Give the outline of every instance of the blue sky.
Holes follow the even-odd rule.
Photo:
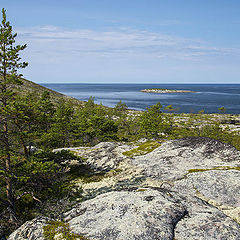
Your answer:
[[[29,62],[29,67],[23,71],[24,76],[30,80],[40,83],[66,82],[71,83],[240,83],[240,0],[234,0],[134,0],[40,0],[36,1],[24,0],[0,0],[0,8],[4,7],[7,11],[7,16],[18,35],[18,43],[27,43],[28,47],[21,56]]]

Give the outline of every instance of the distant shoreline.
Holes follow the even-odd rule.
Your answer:
[[[153,88],[151,89],[145,89],[141,90],[141,92],[154,93],[194,93],[197,91],[185,90],[179,90],[163,89],[157,88]]]

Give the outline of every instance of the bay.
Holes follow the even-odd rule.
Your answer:
[[[180,113],[196,113],[203,110],[207,113],[215,113],[219,112],[218,108],[223,107],[226,109],[226,113],[233,114],[240,114],[240,84],[98,84],[76,83],[45,83],[41,85],[69,96],[71,96],[82,101],[87,101],[91,96],[95,98],[95,103],[101,103],[106,106],[113,107],[121,100],[122,102],[126,103],[129,109],[141,110],[145,110],[146,108],[159,102],[165,107],[171,105]],[[147,88],[158,88],[182,90],[186,90],[197,91],[194,93],[166,93],[162,94],[156,93],[144,93],[140,91]]]

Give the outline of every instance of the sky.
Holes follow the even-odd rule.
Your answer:
[[[21,54],[22,59],[28,62],[29,66],[21,71],[24,77],[37,83],[172,83],[240,83],[240,0],[126,0],[40,0],[36,1],[30,0],[0,0],[0,7],[6,9],[8,19],[13,27],[14,32],[18,32],[17,43],[22,44],[27,43],[27,47]]]

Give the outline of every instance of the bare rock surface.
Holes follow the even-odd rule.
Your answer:
[[[88,164],[94,168],[102,170],[108,170],[113,169],[118,167],[118,164],[126,158],[122,153],[129,150],[133,148],[132,146],[126,145],[120,143],[114,142],[102,142],[93,147],[89,147],[69,148],[65,148],[57,149],[54,151],[66,150],[70,150],[74,152],[79,156],[86,158]]]
[[[139,167],[144,169],[146,176],[157,179],[162,180],[170,180],[174,181],[182,178],[188,173],[190,169],[206,169],[218,167],[230,166],[234,167],[240,166],[240,152],[230,145],[223,143],[213,139],[201,137],[190,137],[188,138],[180,139],[166,142],[162,144],[162,146],[156,149],[150,153],[146,155],[136,157],[132,160],[133,164]]]
[[[93,199],[85,202],[65,214],[65,219],[70,225],[73,232],[86,235],[89,239],[124,239],[133,240],[137,239],[142,240],[162,239],[165,240],[174,238],[179,239],[228,239],[225,237],[232,237],[230,239],[238,239],[240,236],[240,226],[235,222],[219,211],[205,202],[195,198],[185,198],[173,192],[161,190],[146,189],[145,191],[141,190],[132,191],[112,192],[100,195]]]
[[[69,224],[73,232],[86,235],[89,239],[109,239],[145,240],[160,239],[164,240],[176,238],[180,240],[183,239],[239,239],[240,235],[240,225],[207,203],[196,198],[187,198],[180,196],[174,192],[169,192],[162,189],[155,190],[151,189],[147,189],[144,191],[132,191],[112,192],[100,195],[93,199],[85,202],[65,214],[65,219]]]
[[[126,191],[116,192],[112,192],[100,195],[93,199],[85,202],[78,207],[65,214],[65,221],[68,221],[73,232],[83,234],[90,239],[139,239],[139,240],[144,239],[172,239],[173,235],[173,230],[176,223],[184,216],[185,212],[184,206],[179,202],[177,200],[169,201],[167,196],[162,195],[162,193],[154,190],[150,190],[148,191],[140,191],[130,192]]]
[[[47,222],[49,219],[45,217],[39,217],[29,221],[28,221],[25,223],[19,228],[9,236],[8,240],[45,240],[44,236],[43,235],[43,226],[47,224]]]
[[[196,192],[196,191],[203,195],[208,199],[212,199],[221,204],[236,207],[240,207],[240,171],[234,170],[209,170],[211,171],[197,172],[188,174],[186,178],[182,180],[175,182],[174,189],[179,192],[185,193],[192,190]]]
[[[166,142],[152,152],[143,156],[135,157],[132,161],[136,166],[141,167],[148,178],[145,186],[163,186],[168,189],[176,191],[185,195],[197,196],[205,200],[214,206],[218,207],[221,211],[240,223],[240,152],[232,146],[213,139],[201,137],[190,137],[188,138],[180,139]]]
[[[234,240],[240,239],[240,213],[240,152],[230,145],[209,138],[191,137],[166,142],[148,154],[131,158],[122,154],[135,147],[119,143],[101,143],[91,148],[79,148],[72,150],[77,154],[86,158],[88,163],[94,168],[106,171],[104,177],[97,181],[83,182],[79,180],[75,182],[85,194],[91,196],[92,199],[80,203],[71,210],[65,214],[65,221],[68,222],[73,232],[81,234],[92,240],[110,240],[161,239],[165,240],[169,239],[186,240],[190,239],[203,240],[227,239]],[[42,239],[41,230],[45,220],[40,218],[26,223],[11,235],[9,239]],[[33,238],[23,238],[29,236]]]
[[[80,203],[70,211],[64,214],[65,220],[69,225],[72,232],[83,235],[88,239],[97,240],[150,240],[154,239],[158,240],[179,239],[177,240],[194,239],[198,240],[221,239],[227,239],[236,240],[240,238],[240,225],[214,207],[196,197],[187,197],[165,189],[137,189],[129,191],[115,191],[99,195],[93,199]],[[30,240],[44,239],[42,228],[46,223],[47,218],[38,218],[26,223],[12,234],[9,238],[11,240],[23,240],[32,239]]]

